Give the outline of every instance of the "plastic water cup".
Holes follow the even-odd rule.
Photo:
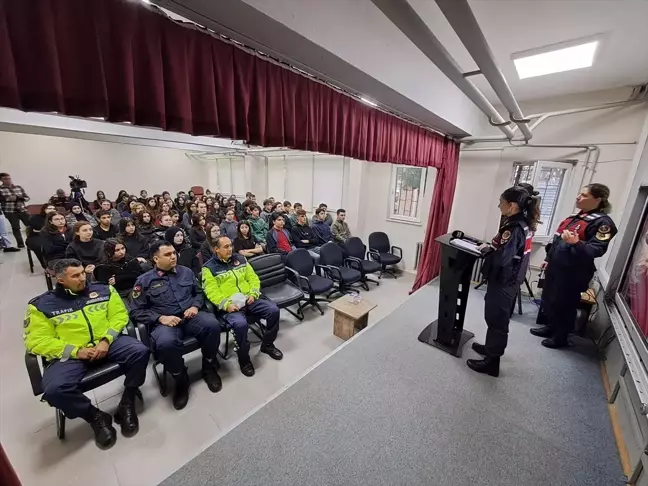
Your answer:
[[[247,299],[245,295],[241,293],[237,293],[232,296],[231,301],[232,299],[232,304],[240,308],[242,308],[246,305],[246,301]]]

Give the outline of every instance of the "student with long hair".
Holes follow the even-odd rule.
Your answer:
[[[197,212],[197,202],[190,200],[188,200],[185,206],[185,211],[182,217],[182,224],[184,228],[188,230],[191,228],[193,215]]]
[[[219,225],[215,223],[207,223],[205,227],[206,239],[201,245],[200,252],[202,259],[203,264],[205,263],[215,255],[213,250],[216,241],[221,234]]]
[[[155,197],[152,197],[147,200],[146,205],[146,209],[154,218],[157,217],[158,211],[159,213],[158,203]]]
[[[105,241],[103,247],[102,258],[96,266],[94,270],[94,278],[98,282],[113,286],[122,298],[128,297],[133,288],[138,277],[144,272],[138,260],[128,255],[125,245],[116,239],[111,238]]]
[[[505,190],[501,195],[498,207],[505,220],[491,243],[493,251],[486,257],[481,271],[488,282],[485,300],[485,318],[488,329],[485,344],[473,343],[472,349],[483,356],[481,360],[471,359],[467,361],[468,366],[475,371],[488,374],[495,377],[499,376],[500,359],[507,345],[511,310],[520,285],[519,270],[525,259],[526,243],[529,232],[535,232],[539,218],[539,198],[530,195],[525,189],[519,186],[514,186]]]
[[[594,260],[605,254],[612,239],[618,231],[613,221],[608,215],[611,209],[609,188],[602,184],[594,183],[583,188],[575,200],[579,212],[566,218],[559,226],[551,241],[546,248],[547,253],[543,267],[545,271],[545,284],[543,288],[541,309],[546,316],[546,326],[530,329],[531,334],[545,338],[541,344],[549,348],[562,348],[568,345],[568,337],[574,326],[581,293],[587,290],[596,270]]]
[[[192,221],[192,226],[189,233],[189,237],[192,247],[196,249],[200,249],[201,245],[206,239],[206,234],[205,230],[206,224],[206,219],[203,215],[199,214],[194,214]]]
[[[92,226],[86,221],[76,222],[73,228],[75,238],[71,241],[66,250],[66,258],[72,258],[81,261],[87,274],[92,274],[96,265],[101,259],[103,255],[103,251],[104,241],[94,237],[94,232]]]
[[[118,241],[125,246],[128,256],[137,259],[142,263],[146,261],[149,251],[149,239],[140,234],[133,220],[129,218],[124,218],[120,221],[119,228],[119,232]]]
[[[67,247],[74,237],[74,233],[73,229],[67,226],[65,216],[55,211],[47,214],[44,228],[41,233],[41,239],[43,257],[49,269],[52,270],[57,260],[66,258],[65,257]]]
[[[262,254],[264,250],[261,245],[254,240],[250,227],[250,223],[246,220],[242,220],[238,225],[237,232],[237,236],[233,243],[233,251],[249,259]]]
[[[155,231],[155,227],[153,221],[153,216],[149,210],[144,210],[138,215],[137,226],[140,234],[145,237],[150,239],[152,235]]]
[[[83,210],[82,204],[75,202],[70,205],[70,211],[66,217],[67,225],[72,226],[78,222],[85,221],[91,224],[93,228],[98,225],[98,221],[91,215]]]
[[[27,237],[25,241],[27,248],[35,254],[42,267],[45,268],[45,264],[42,252],[42,237],[41,233],[46,223],[46,218],[49,213],[55,213],[56,209],[55,205],[48,203],[41,206],[39,213],[30,217],[26,230],[27,232]]]

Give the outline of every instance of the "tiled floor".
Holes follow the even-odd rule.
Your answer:
[[[142,486],[155,485],[219,438],[248,414],[291,383],[343,342],[332,334],[332,309],[326,309],[324,317],[314,310],[306,309],[306,319],[301,323],[283,311],[277,346],[284,352],[284,359],[278,363],[263,355],[258,355],[258,344],[252,344],[252,354],[257,373],[249,379],[239,372],[235,356],[222,365],[223,391],[213,395],[199,378],[200,356],[197,352],[187,358],[190,370],[196,376],[187,408],[179,412],[174,410],[169,397],[161,397],[150,368],[143,391],[145,407],[140,416],[140,433],[132,439],[119,437],[116,445],[109,451],[101,451],[94,445],[91,429],[81,420],[68,420],[66,440],[56,438],[53,409],[33,396],[24,365],[24,347],[22,341],[22,325],[26,303],[34,296],[46,290],[42,273],[30,274],[25,253],[0,255],[4,262],[0,267],[0,439],[24,486],[78,485],[87,484],[94,486]],[[389,313],[405,300],[413,282],[413,275],[406,274],[396,279],[384,278],[379,287],[373,285],[362,295],[379,306],[370,313],[370,325]],[[103,409],[114,413],[122,390],[121,379],[87,394]],[[250,334],[253,343],[257,340]]]

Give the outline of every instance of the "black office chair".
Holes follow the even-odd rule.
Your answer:
[[[32,252],[27,246],[26,251],[27,249],[27,255],[30,269],[30,273],[34,274],[34,263],[32,253]]]
[[[168,394],[167,372],[166,368],[160,359],[154,347],[151,339],[149,330],[147,325],[142,323],[136,323],[140,335],[140,339],[149,349],[153,358],[153,364],[152,368],[161,394],[165,398]],[[201,344],[194,336],[184,338],[182,345],[182,355],[184,356],[201,348]],[[228,359],[229,332],[226,332],[225,352],[218,351],[218,354],[224,359]],[[159,373],[158,368],[159,364],[163,364],[162,373]]]
[[[402,259],[402,248],[395,246],[390,246],[389,237],[383,232],[374,232],[369,235],[369,250],[368,255],[370,259],[380,264],[381,266],[381,270],[379,276],[380,279],[383,273],[388,273],[397,279],[397,276],[392,268],[388,268],[388,266],[397,265]]]
[[[310,305],[317,308],[323,316],[324,312],[317,302],[330,302],[330,296],[338,290],[331,291],[334,286],[334,280],[321,275],[313,274],[313,268],[319,266],[314,264],[314,259],[306,249],[297,249],[288,254],[286,262],[286,268],[292,275],[293,282],[298,285],[304,294],[308,295],[308,300],[306,304],[299,303],[302,314],[304,305]],[[326,297],[316,297],[323,294],[327,294]]]
[[[86,392],[97,388],[118,378],[124,374],[118,363],[106,363],[98,365],[86,372],[80,383],[82,391]],[[42,374],[37,355],[26,352],[25,357],[25,362],[33,393],[36,397],[44,392],[42,388]],[[62,440],[65,438],[65,432],[66,418],[61,410],[55,409],[57,437]],[[125,328],[129,336],[136,337],[135,328],[130,321]],[[44,370],[49,364],[45,358],[41,357],[41,363]],[[136,393],[143,404],[143,399],[140,389]]]
[[[337,283],[339,292],[343,294],[348,293],[352,291],[352,285],[358,283],[366,287],[366,283],[362,284],[361,264],[355,259],[345,258],[341,247],[335,243],[330,242],[323,245],[320,249],[320,264],[317,268],[322,268],[330,279]]]
[[[362,281],[367,291],[368,287],[367,283],[370,282],[379,285],[379,281],[369,278],[367,275],[380,272],[382,268],[380,263],[365,258],[367,253],[366,246],[359,237],[351,237],[345,243],[349,259],[357,260],[361,266],[360,270],[362,275]]]
[[[286,269],[281,254],[274,253],[260,256],[248,262],[252,267],[260,280],[261,291],[264,297],[273,302],[281,309],[284,309],[301,321],[304,317],[300,302],[306,299],[303,291],[288,279]],[[298,310],[296,313],[288,307],[298,304]]]

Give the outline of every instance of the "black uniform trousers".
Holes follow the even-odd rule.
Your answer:
[[[485,345],[489,357],[501,357],[504,353],[508,341],[509,325],[511,313],[511,309],[514,304],[519,287],[517,284],[509,285],[500,285],[489,282],[485,297],[485,319],[488,327],[486,337]]]
[[[542,295],[542,309],[546,317],[546,325],[553,328],[553,339],[560,343],[566,342],[569,334],[573,330],[577,313],[577,308],[580,303],[582,288],[581,284],[570,279],[567,271],[560,274],[551,271],[551,267],[547,267],[545,282]]]
[[[69,359],[65,361],[55,360],[44,371],[42,382],[44,392],[43,397],[50,405],[61,410],[65,416],[72,419],[79,417],[89,420],[92,404],[89,398],[84,394],[79,385],[86,372],[94,366],[100,365],[106,361],[118,363],[125,373],[125,379],[124,384],[126,388],[136,388],[142,386],[145,380],[147,366],[149,359],[149,349],[139,341],[131,336],[119,335],[110,346],[106,357],[99,361]]]
[[[23,247],[24,243],[20,227],[21,220],[26,227],[29,223],[30,215],[27,211],[18,211],[16,212],[5,212],[4,214],[6,218],[9,222],[11,226],[13,234],[16,240],[18,246]]]

